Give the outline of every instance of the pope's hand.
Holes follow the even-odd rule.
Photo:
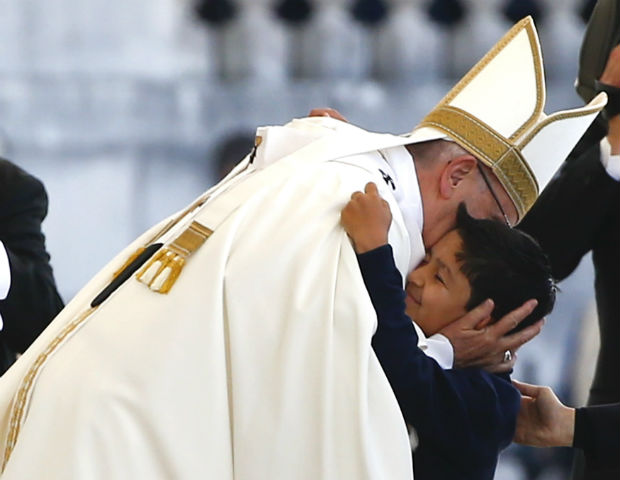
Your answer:
[[[529,300],[519,307],[506,315],[490,326],[491,314],[494,307],[492,300],[487,300],[480,305],[470,311],[462,317],[446,326],[439,332],[449,339],[454,349],[454,368],[479,367],[491,372],[505,372],[513,368],[516,360],[516,351],[524,344],[539,334],[544,323],[544,318],[522,330],[512,334],[506,335],[533,311],[537,304],[537,300]]]

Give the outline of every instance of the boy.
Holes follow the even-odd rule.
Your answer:
[[[371,343],[391,385],[407,423],[414,427],[420,441],[414,455],[415,480],[434,479],[493,479],[498,453],[512,441],[521,396],[512,385],[508,374],[494,374],[478,369],[444,370],[417,347],[419,334],[432,335],[489,297],[495,302],[493,317],[486,320],[480,329],[531,298],[538,300],[536,308],[516,329],[521,329],[547,314],[555,302],[555,288],[547,258],[532,238],[495,220],[477,220],[470,217],[463,204],[459,209],[456,229],[443,236],[429,251],[423,262],[408,275],[405,292],[387,240],[391,217],[389,206],[378,194],[376,186],[369,182],[364,193],[356,192],[342,212],[341,221],[355,248],[363,277],[378,318],[378,327]]]

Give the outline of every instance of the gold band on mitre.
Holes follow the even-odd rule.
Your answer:
[[[418,127],[431,127],[444,133],[486,165],[490,167],[515,205],[520,220],[534,203],[538,196],[539,188],[535,177],[530,168],[515,145],[486,124],[462,109],[447,105],[440,105],[425,117]]]

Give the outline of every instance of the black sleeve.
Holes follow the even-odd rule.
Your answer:
[[[573,446],[583,449],[588,469],[592,471],[599,471],[618,470],[620,466],[620,403],[576,408],[574,439]]]
[[[11,284],[7,298],[0,302],[0,311],[4,325],[0,335],[9,348],[15,352],[23,352],[64,306],[57,291],[45,244],[45,238],[41,230],[41,224],[47,213],[47,196],[42,183],[6,160],[0,159],[0,239],[3,243],[8,257],[11,275]]]
[[[561,281],[574,271],[583,256],[603,237],[609,222],[610,209],[617,213],[618,196],[620,191],[619,184],[607,174],[600,160],[600,142],[606,132],[595,122],[582,138],[556,175],[543,191],[528,214],[518,226],[518,228],[536,238],[550,259],[554,277]]]
[[[416,429],[421,445],[427,450],[431,449],[446,461],[467,469],[473,466],[491,462],[494,467],[499,451],[512,442],[520,401],[519,394],[510,382],[508,375],[500,376],[490,374],[480,369],[443,370],[436,361],[425,355],[418,347],[418,337],[410,318],[405,314],[405,295],[402,285],[402,278],[394,263],[391,247],[387,245],[358,256],[362,275],[378,317],[378,327],[372,341],[373,348],[384,370],[397,399],[406,421]]]

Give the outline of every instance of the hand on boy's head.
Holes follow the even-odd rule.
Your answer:
[[[353,193],[350,200],[341,212],[341,223],[353,242],[356,253],[361,254],[387,244],[388,240],[388,233],[392,218],[388,202],[380,197],[377,187],[372,181],[366,185],[364,193],[358,191]]]
[[[530,300],[506,315],[493,324],[489,325],[490,316],[494,306],[492,300],[487,300],[462,317],[443,328],[440,332],[450,340],[454,350],[454,368],[478,367],[494,373],[510,371],[515,363],[517,349],[540,333],[544,319],[516,333],[506,335],[533,311],[537,304],[537,300]],[[510,351],[510,355],[505,354]]]

